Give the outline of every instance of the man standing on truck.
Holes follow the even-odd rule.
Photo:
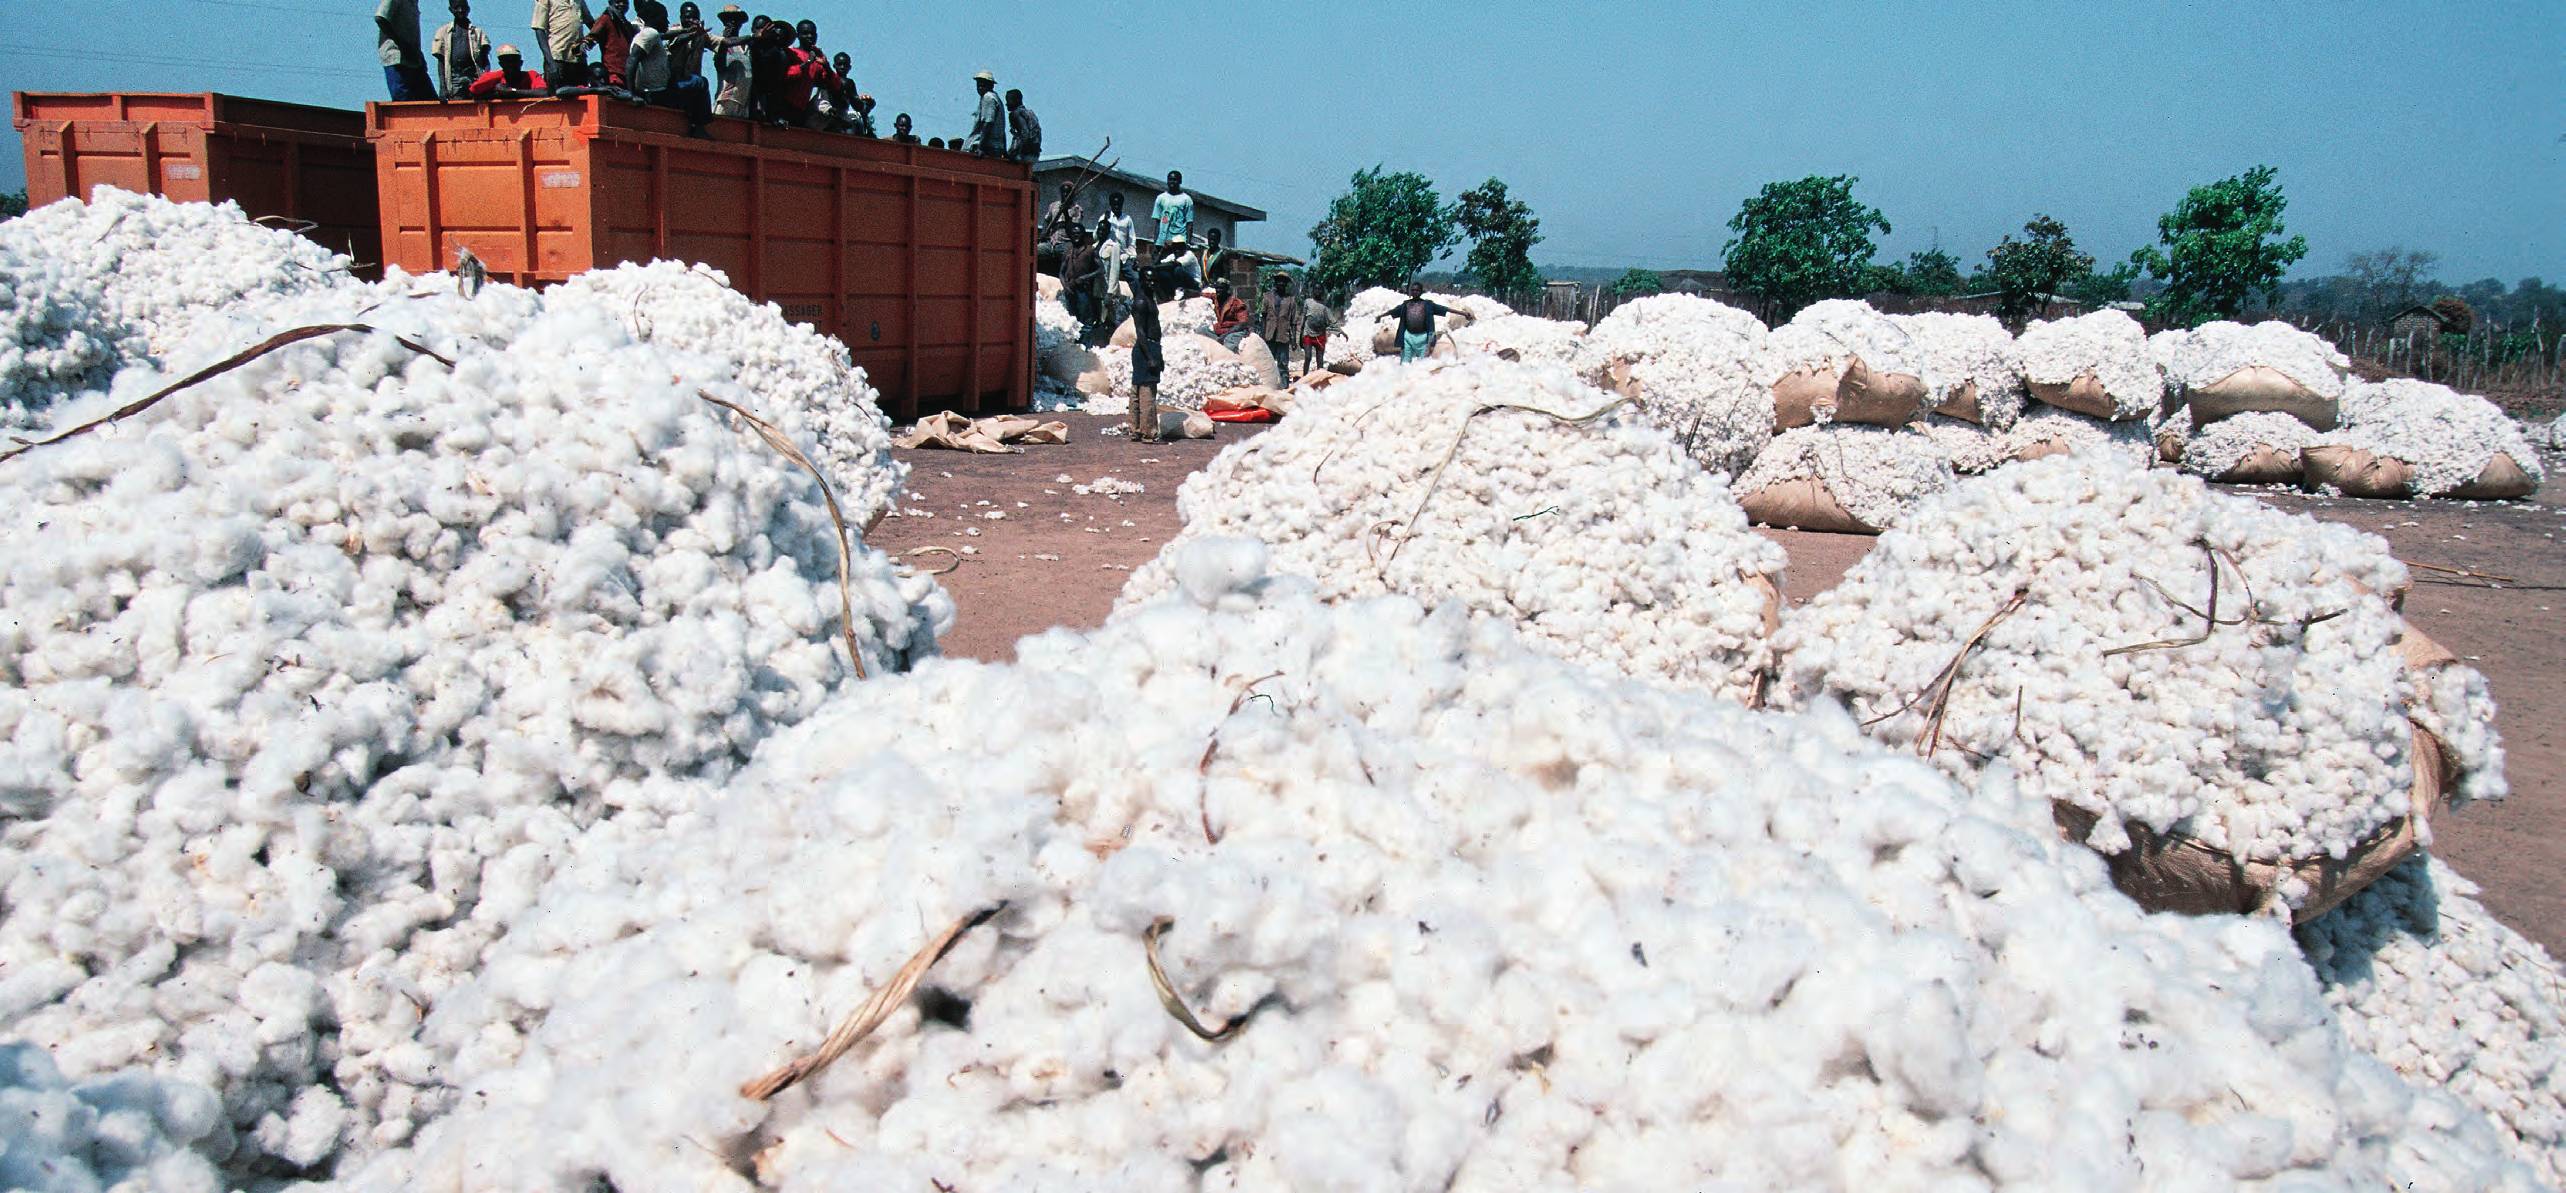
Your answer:
[[[432,34],[429,49],[440,97],[449,101],[462,100],[471,82],[490,69],[490,44],[485,34],[470,22],[469,0],[449,0],[450,21]]]
[[[378,36],[379,58],[384,68],[391,101],[434,100],[438,98],[427,72],[419,40],[419,14],[416,0],[379,0],[375,14]]]
[[[630,45],[637,28],[627,15],[630,0],[607,0],[606,11],[599,15],[588,30],[587,43],[597,47],[604,82],[606,86],[629,89],[628,64]]]
[[[712,110],[709,89],[701,77],[682,80],[675,79],[672,36],[662,29],[667,13],[660,0],[641,0],[641,25],[631,41],[627,65],[631,92],[646,103],[676,109],[685,115],[689,136],[707,137]],[[674,35],[692,40],[692,33]]]
[[[700,9],[695,0],[686,0],[679,6],[677,27],[669,30],[672,55],[672,79],[679,80],[704,77],[702,66],[704,55],[711,45],[712,35],[702,22]]]
[[[536,0],[530,21],[542,56],[543,75],[554,87],[582,86],[588,79],[583,40],[593,19],[586,0]]]
[[[919,145],[920,139],[914,134],[912,117],[907,112],[896,114],[892,140],[896,143],[906,145]]]
[[[1192,289],[1200,289],[1203,280],[1191,259],[1189,250],[1196,209],[1194,197],[1185,191],[1181,171],[1170,170],[1166,179],[1166,190],[1154,200],[1152,215],[1158,227],[1157,243],[1164,248],[1173,248],[1181,265],[1187,269]]]
[[[1030,163],[1038,160],[1041,154],[1042,132],[1038,116],[1024,103],[1022,91],[1011,88],[1004,94],[1012,140],[1010,155],[1013,160]]]
[[[1007,124],[1001,103],[996,93],[996,80],[991,72],[983,70],[973,75],[978,98],[973,122],[965,148],[976,155],[995,157],[1006,157],[1007,139]]]
[[[1122,272],[1133,259],[1136,236],[1134,220],[1126,213],[1123,193],[1115,191],[1108,194],[1108,211],[1100,220],[1097,233],[1105,263],[1099,305],[1104,319],[1110,322],[1119,320],[1113,309],[1120,295]]]
[[[734,4],[725,6],[717,15],[723,31],[710,41],[718,84],[713,107],[717,115],[744,118],[750,115],[753,90],[753,48],[750,37],[743,36],[742,27],[748,18],[745,11]]]

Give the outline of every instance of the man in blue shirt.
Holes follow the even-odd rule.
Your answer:
[[[1195,217],[1195,198],[1184,190],[1181,171],[1171,170],[1166,179],[1166,190],[1154,200],[1152,215],[1158,226],[1157,243],[1163,247],[1173,246],[1176,252],[1161,254],[1162,259],[1172,258],[1184,268],[1192,289],[1199,289],[1203,283],[1199,268],[1185,249],[1189,242]]]

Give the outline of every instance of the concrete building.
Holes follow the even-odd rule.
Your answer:
[[[1110,194],[1123,194],[1126,213],[1133,217],[1136,235],[1146,239],[1155,239],[1158,229],[1150,213],[1154,201],[1164,188],[1164,176],[1147,177],[1120,169],[1101,168],[1084,156],[1043,157],[1034,167],[1036,220],[1056,197],[1061,183],[1078,183],[1094,169],[1095,173],[1078,197],[1089,228],[1105,213]],[[1219,228],[1225,245],[1236,246],[1239,242],[1239,224],[1266,220],[1265,211],[1205,193],[1188,183],[1187,190],[1196,198],[1196,237]]]

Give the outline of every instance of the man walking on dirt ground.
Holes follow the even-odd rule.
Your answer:
[[[1157,264],[1157,244],[1145,241],[1138,243],[1137,256],[1127,279],[1132,298],[1131,317],[1136,337],[1131,352],[1133,393],[1129,416],[1132,441],[1143,445],[1160,442],[1155,395],[1164,364],[1160,319],[1153,294],[1162,280],[1156,276],[1161,270],[1173,268]]]
[[[1402,363],[1412,363],[1426,358],[1432,350],[1436,334],[1434,319],[1452,314],[1449,309],[1424,298],[1422,284],[1412,280],[1406,288],[1407,299],[1392,310],[1392,314],[1399,320],[1400,356]]]

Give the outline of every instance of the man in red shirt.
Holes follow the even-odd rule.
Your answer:
[[[629,88],[628,62],[631,43],[637,27],[628,17],[629,0],[607,0],[607,7],[591,27],[588,39],[599,51],[606,86]]]
[[[1250,314],[1248,304],[1234,295],[1232,284],[1226,279],[1219,279],[1213,288],[1215,312],[1212,333],[1224,346],[1234,351],[1240,347],[1248,333]]]
[[[549,94],[548,82],[541,73],[524,70],[521,52],[514,45],[501,45],[496,52],[497,69],[483,73],[467,86],[466,92],[473,99],[537,97]]]

